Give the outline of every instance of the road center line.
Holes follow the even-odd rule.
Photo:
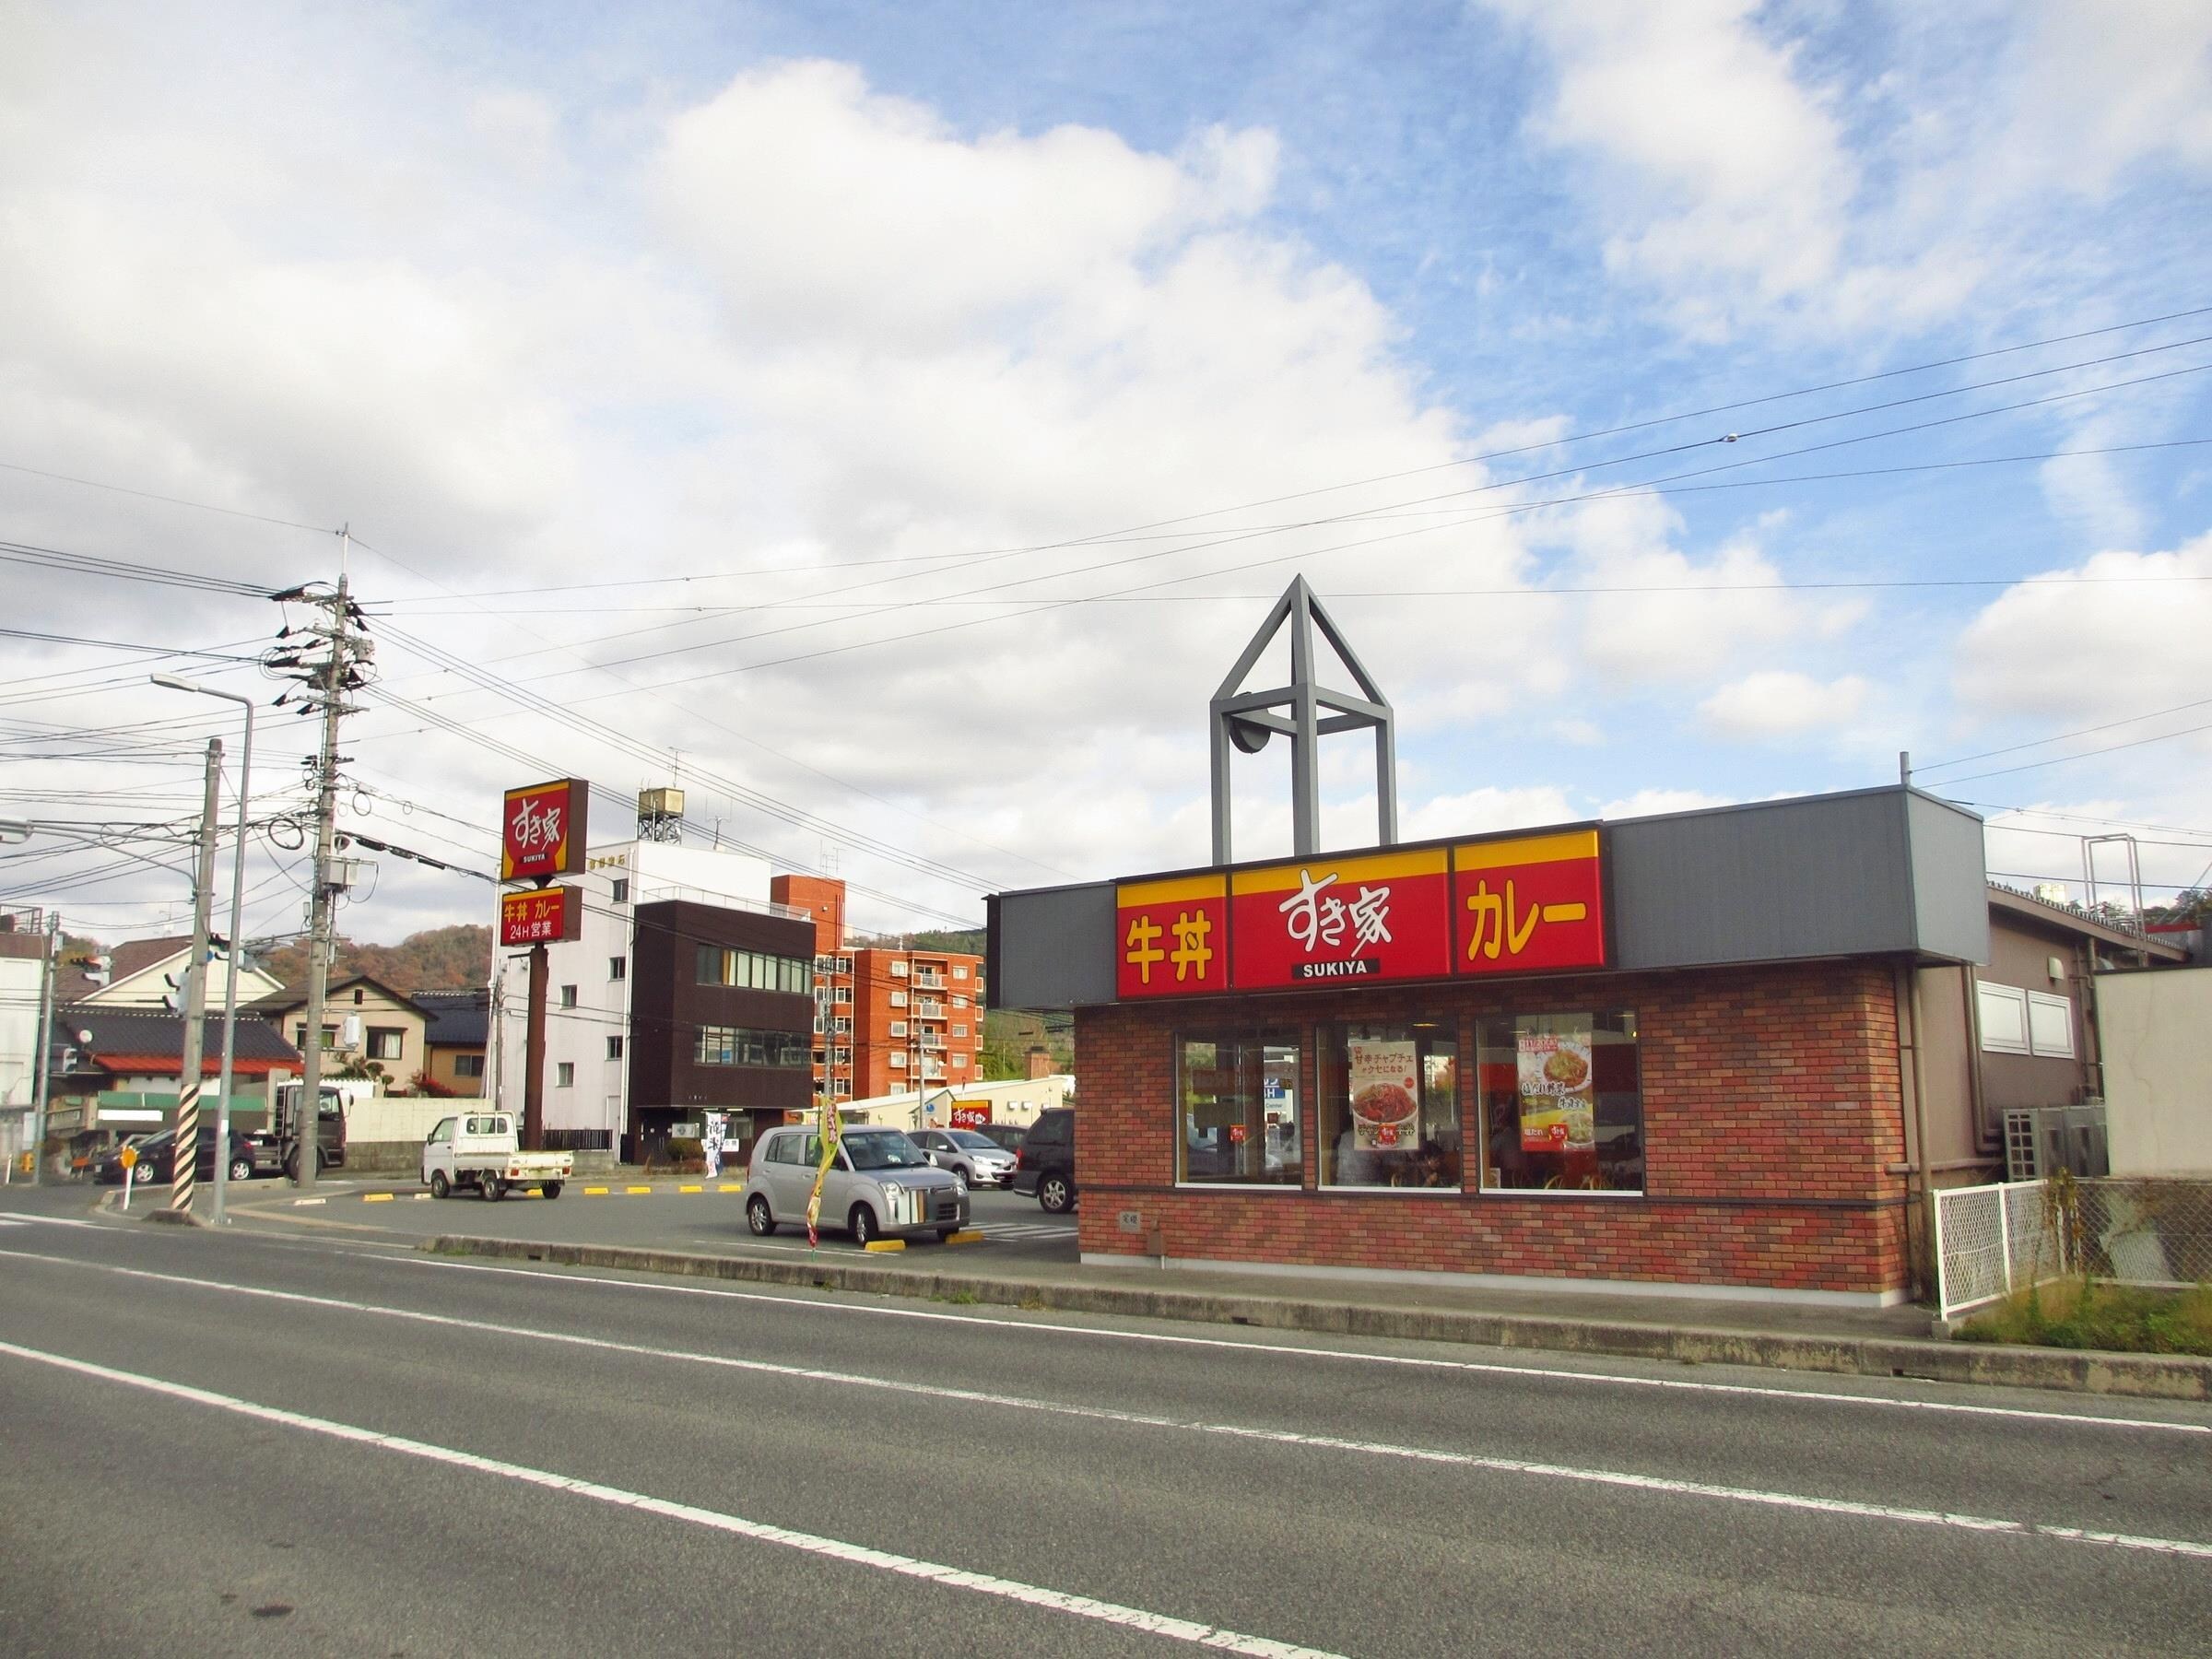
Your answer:
[[[1337,1659],[1320,1651],[760,1523],[737,1516],[250,1401],[204,1389],[1,1341],[0,1353],[136,1389],[320,1435],[469,1471],[490,1475],[847,1563],[1154,1634],[1196,1645],[1274,1659]]]
[[[1783,1492],[1496,1456],[1145,1414],[994,1393],[613,1340],[322,1296],[6,1250],[1,1255],[238,1295],[606,1352],[704,1365],[757,1374],[1147,1428],[1296,1446],[1809,1512],[2098,1545],[2212,1561],[2212,1543],[2149,1537],[1947,1512]]]
[[[1107,1328],[843,1301],[818,1301],[794,1296],[447,1261],[418,1255],[390,1260],[442,1270],[526,1277],[539,1283],[582,1285],[755,1302],[818,1312],[987,1326],[997,1331],[1078,1335],[1100,1340],[1210,1348],[1241,1352],[1623,1387],[1973,1417],[2212,1437],[2212,1425],[1870,1395],[1834,1391],[1799,1390],[1429,1357]]]

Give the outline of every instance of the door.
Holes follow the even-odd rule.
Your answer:
[[[421,1157],[421,1181],[427,1184],[434,1169],[445,1170],[450,1182],[452,1172],[452,1145],[457,1121],[450,1116],[437,1124],[427,1137]]]

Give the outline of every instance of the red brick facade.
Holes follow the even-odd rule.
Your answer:
[[[1731,970],[1260,997],[1180,1005],[1124,1005],[1079,1009],[1076,1025],[1081,1249],[1088,1255],[1142,1254],[1158,1227],[1170,1258],[1874,1294],[1900,1291],[1908,1284],[1902,1094],[1893,967],[1865,959]],[[1483,1191],[1470,1155],[1465,1190],[1359,1193],[1317,1187],[1315,1028],[1335,1019],[1456,1018],[1462,1054],[1470,1054],[1479,1016],[1632,1008],[1638,1022],[1645,1154],[1643,1195]],[[1175,1185],[1175,1032],[1231,1023],[1299,1031],[1303,1186],[1268,1190]],[[1458,1067],[1460,1124],[1469,1151],[1483,1142],[1475,1065]],[[1120,1216],[1139,1211],[1144,1231],[1124,1232]]]

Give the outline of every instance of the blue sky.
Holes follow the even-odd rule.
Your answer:
[[[1438,834],[1885,782],[1910,749],[1929,786],[1993,809],[1992,870],[2080,882],[2081,835],[2140,827],[2147,875],[2178,888],[2212,863],[2200,688],[2212,646],[2212,445],[2211,410],[2212,318],[2212,20],[2193,6],[1495,4],[1437,6],[775,6],[215,8],[185,24],[122,6],[24,18],[0,82],[0,535],[282,585],[333,570],[328,527],[354,526],[356,583],[382,619],[384,682],[349,734],[369,814],[403,812],[428,850],[467,862],[524,756],[625,791],[677,773],[702,820],[796,868],[835,853],[871,927],[980,915],[982,890],[1191,864],[1205,854],[1204,701],[1277,591],[1302,570],[1397,701],[1408,830]],[[188,810],[201,724],[133,681],[144,651],[23,641],[0,695],[0,815],[152,819]],[[266,605],[17,571],[20,628],[168,649],[226,647],[275,631]],[[173,915],[173,880],[53,852],[0,865],[0,901],[39,902],[54,882],[92,927],[123,937]],[[345,924],[378,939],[484,908],[481,887],[395,865]],[[1288,843],[1274,755],[1241,777],[1241,850]],[[1330,761],[1329,831],[1352,845],[1373,821],[1356,752]],[[253,924],[294,926],[298,896],[264,850]],[[283,805],[300,740],[285,730],[256,784]],[[517,684],[607,724],[594,731],[515,705]],[[75,732],[130,724],[129,771]],[[466,686],[429,648],[490,668],[504,687]]]

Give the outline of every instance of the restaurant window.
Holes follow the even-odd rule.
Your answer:
[[[1463,1152],[1457,1101],[1459,1043],[1452,1022],[1418,1020],[1408,1023],[1356,1023],[1324,1028],[1319,1054],[1318,1126],[1321,1184],[1325,1187],[1385,1187],[1457,1189],[1462,1185]]]
[[[1644,1182],[1644,1144],[1636,1016],[1630,1011],[1526,1015],[1482,1019],[1477,1027],[1477,1061],[1485,1134],[1482,1184],[1486,1189],[1641,1192]]]
[[[1177,1042],[1178,1182],[1300,1186],[1303,1177],[1300,1110],[1300,1051],[1295,1031],[1181,1035]]]

